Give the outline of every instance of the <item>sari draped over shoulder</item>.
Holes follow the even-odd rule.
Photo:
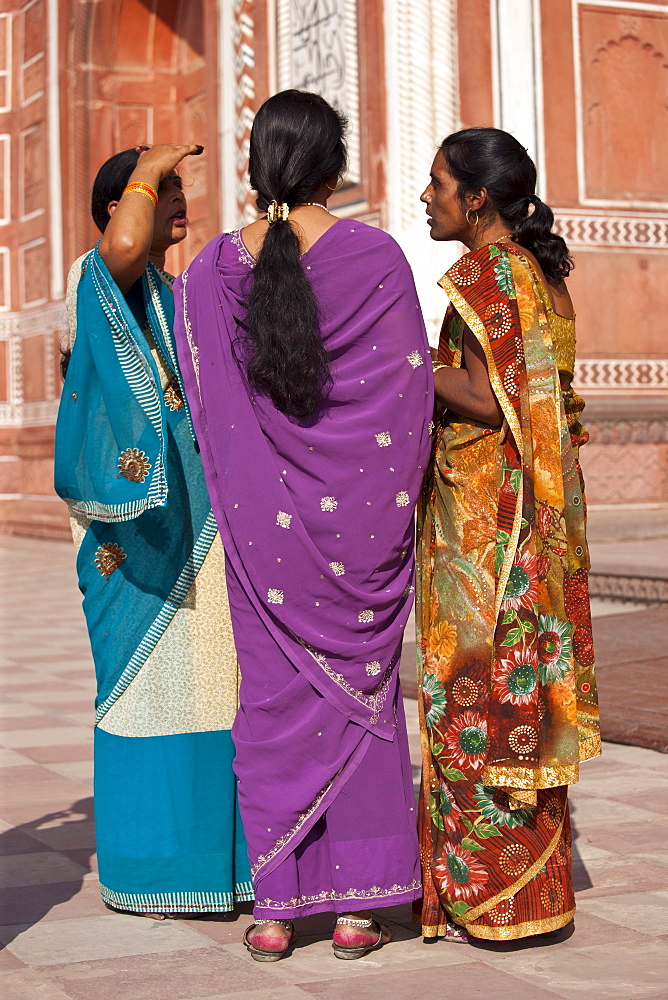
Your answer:
[[[588,586],[589,561],[585,535],[585,503],[577,449],[588,439],[578,420],[584,405],[572,390],[561,391],[553,334],[555,324],[548,294],[527,258],[509,244],[498,243],[465,255],[440,281],[450,300],[439,343],[439,361],[456,368],[461,364],[463,330],[468,327],[484,350],[491,384],[505,421],[499,430],[443,412],[436,433],[431,469],[418,509],[418,653],[422,710],[423,774],[419,816],[425,897],[418,911],[425,936],[443,935],[448,917],[478,938],[507,939],[558,929],[573,916],[567,785],[577,781],[580,763],[601,753]]]
[[[224,572],[224,557],[191,427],[173,342],[173,297],[170,277],[149,264],[130,307],[95,248],[75,263],[68,282],[68,310],[72,348],[56,428],[55,488],[68,505],[77,551],[77,568],[97,678],[95,743],[95,818],[102,898],[112,907],[142,912],[230,910],[236,900],[253,898],[247,856],[237,805],[230,731],[237,705],[239,679],[228,605],[219,581]]]
[[[331,388],[320,418],[295,423],[250,388],[237,358],[242,353],[244,302],[254,264],[238,233],[220,236],[202,251],[180,279],[175,330],[184,379],[212,499],[226,551],[228,589],[242,677],[240,708],[233,730],[240,800],[256,893],[256,917],[276,917],[413,900],[421,892],[408,751],[398,683],[398,667],[403,631],[411,610],[414,577],[413,512],[427,460],[433,393],[427,340],[411,273],[400,249],[389,236],[360,222],[339,220],[301,258],[318,303],[322,337],[331,359]]]

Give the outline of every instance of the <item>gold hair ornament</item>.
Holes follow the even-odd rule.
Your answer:
[[[275,200],[269,204],[267,211],[267,217],[270,225],[276,222],[283,222],[288,220],[290,210],[288,204],[284,202],[280,204]]]

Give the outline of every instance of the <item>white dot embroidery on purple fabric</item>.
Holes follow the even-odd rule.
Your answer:
[[[417,368],[423,365],[424,361],[418,350],[412,352],[408,355],[406,357],[410,364],[413,368]]]
[[[336,576],[341,576],[345,575],[345,568],[343,563],[339,562],[332,562],[328,564]]]
[[[327,497],[323,497],[320,502],[321,510],[324,512],[333,512],[337,509],[338,505],[338,500],[334,497],[329,496]]]
[[[282,590],[273,588],[270,588],[268,591],[267,599],[269,603],[282,605],[284,600],[284,594]]]
[[[391,435],[389,431],[379,432],[374,435],[376,441],[379,447],[386,447],[392,445]]]
[[[362,611],[358,615],[358,621],[361,623],[370,623],[374,621],[374,611],[367,609]]]
[[[276,524],[281,527],[285,529],[290,529],[291,523],[292,515],[282,511],[278,511],[276,518]]]
[[[396,495],[395,500],[397,507],[404,507],[408,506],[410,502],[410,498],[408,492],[404,491],[401,491]]]
[[[381,669],[381,665],[380,661],[372,661],[365,663],[366,671],[369,676],[375,676],[380,673]]]

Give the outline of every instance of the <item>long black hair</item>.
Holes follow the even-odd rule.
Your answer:
[[[119,201],[127,184],[137,164],[140,153],[135,147],[118,153],[106,161],[98,171],[93,185],[91,199],[91,213],[94,221],[100,232],[104,233],[110,218],[108,207],[110,201]],[[71,349],[67,347],[61,347],[60,370],[64,381],[71,356]]]
[[[288,220],[270,223],[258,258],[246,303],[247,313],[242,325],[246,333],[246,369],[248,381],[254,390],[269,397],[277,408],[293,419],[303,420],[313,416],[319,408],[329,379],[329,358],[321,339],[317,302],[300,261],[300,243],[292,223]],[[292,208],[308,201],[323,184],[343,175],[347,160],[345,140],[346,119],[317,94],[289,89],[272,97],[263,104],[255,117],[250,139],[250,184],[257,193],[257,208],[265,212],[274,201]]]
[[[552,231],[554,216],[552,210],[535,194],[536,166],[526,150],[510,133],[494,128],[468,128],[449,135],[441,145],[450,173],[458,183],[459,196],[463,203],[466,193],[487,189],[490,205],[487,212],[495,208],[511,230],[515,241],[533,253],[547,277],[557,282],[567,277],[574,265],[567,246],[562,237]],[[485,214],[484,206],[480,215]]]

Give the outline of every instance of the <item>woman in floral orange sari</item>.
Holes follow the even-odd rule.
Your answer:
[[[536,170],[525,149],[510,135],[495,129],[468,129],[447,137],[433,162],[430,184],[422,195],[433,240],[460,240],[470,249],[439,282],[450,299],[434,367],[439,409],[432,464],[419,510],[419,583],[417,596],[423,761],[419,823],[425,896],[417,911],[425,937],[511,939],[558,930],[574,918],[567,787],[578,780],[579,763],[601,753],[587,578],[589,563],[585,537],[585,507],[577,448],[588,439],[579,421],[584,404],[570,387],[574,364],[575,334],[573,308],[564,280],[572,265],[565,242],[551,231],[554,215],[535,194]]]

